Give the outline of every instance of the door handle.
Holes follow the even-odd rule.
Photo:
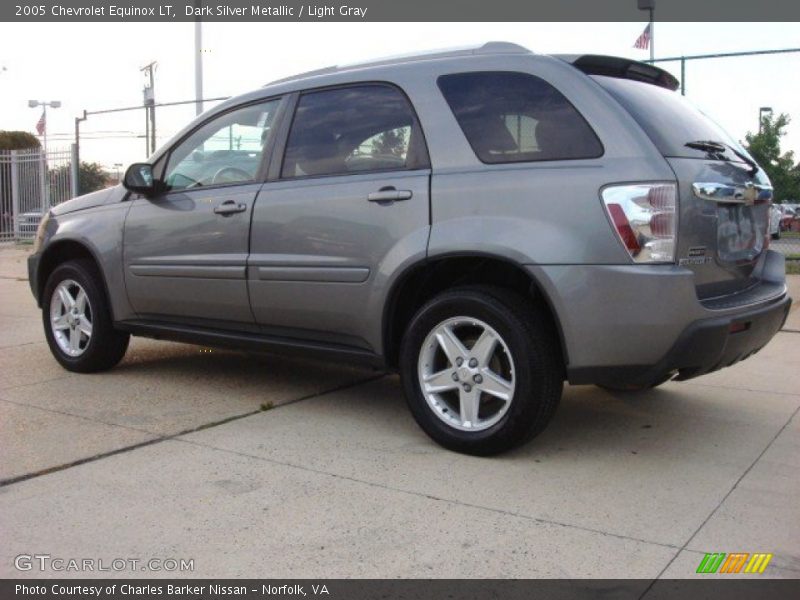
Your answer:
[[[378,192],[369,193],[367,199],[371,202],[386,203],[396,201],[407,200],[413,197],[412,191],[408,190],[398,190],[392,186],[382,187]]]
[[[231,200],[228,200],[219,205],[215,206],[213,210],[214,214],[219,214],[225,216],[231,215],[237,213],[243,212],[247,209],[247,205],[243,203],[237,203]]]

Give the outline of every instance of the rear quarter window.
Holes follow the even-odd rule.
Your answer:
[[[473,150],[484,164],[597,158],[603,154],[602,145],[590,126],[573,105],[552,85],[533,75],[516,72],[472,72],[439,76],[438,85]]]

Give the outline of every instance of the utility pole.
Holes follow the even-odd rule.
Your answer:
[[[763,133],[764,120],[766,114],[772,115],[773,111],[772,107],[759,107],[759,134]]]
[[[146,148],[148,158],[156,149],[156,130],[155,107],[154,80],[154,74],[157,63],[155,60],[140,69],[145,75],[145,85],[143,90],[144,104],[146,112]]]
[[[195,77],[196,115],[203,113],[203,70],[202,47],[202,23],[199,16],[195,22],[194,52],[195,56]],[[196,0],[195,5],[199,3]]]
[[[73,197],[76,197],[80,195],[80,183],[79,179],[80,167],[80,122],[87,120],[87,111],[84,109],[82,117],[75,117],[75,139],[72,166],[72,188]]]

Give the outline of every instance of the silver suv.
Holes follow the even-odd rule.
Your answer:
[[[490,454],[509,449],[541,431],[554,414],[565,382],[628,389],[650,388],[670,379],[684,380],[734,364],[760,350],[782,326],[789,308],[782,255],[769,250],[770,181],[743,148],[675,91],[679,82],[662,69],[627,59],[593,55],[545,57],[505,42],[481,47],[326,69],[275,82],[226,102],[196,119],[145,163],[131,165],[121,186],[83,196],[52,209],[41,225],[29,264],[31,288],[42,309],[46,338],[55,357],[69,371],[88,372],[111,368],[124,357],[130,334],[255,350],[309,351],[399,371],[410,409],[421,427],[442,446],[468,453]]]

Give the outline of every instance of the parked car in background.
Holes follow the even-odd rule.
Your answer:
[[[780,239],[781,229],[781,223],[782,213],[780,209],[777,205],[771,205],[770,210],[769,233],[772,239]]]
[[[122,185],[59,204],[43,219],[29,263],[29,278],[53,356],[69,371],[88,372],[111,368],[123,358],[131,335],[281,352],[308,351],[399,371],[409,408],[420,426],[437,442],[456,451],[486,455],[508,450],[542,431],[557,409],[564,381],[623,389],[653,387],[673,378],[684,380],[727,367],[758,352],[782,326],[790,307],[782,255],[768,249],[770,181],[739,144],[677,93],[678,80],[658,67],[622,58],[593,55],[545,56],[512,44],[490,43],[485,46],[327,69],[282,80],[229,100],[200,116],[144,163],[129,166]]]
[[[784,204],[779,204],[775,205],[781,211],[780,223],[780,231],[788,231],[792,230],[792,225],[796,218],[795,210],[788,205]]]
[[[35,235],[43,216],[42,211],[32,211],[20,214],[18,218],[18,224],[20,237],[28,239],[33,239]]]

